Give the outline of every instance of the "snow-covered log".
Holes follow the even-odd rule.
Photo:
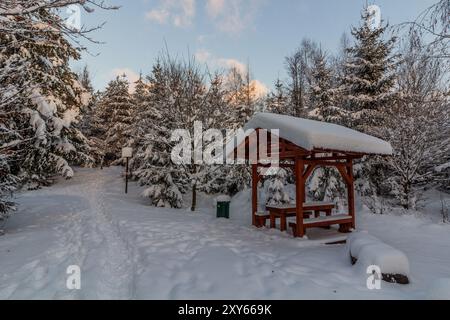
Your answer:
[[[409,261],[407,257],[403,252],[392,247],[384,243],[380,240],[366,232],[354,232],[347,239],[347,248],[352,264],[356,265],[366,272],[369,266],[376,266],[380,269],[383,280],[388,282],[404,284],[409,284]]]

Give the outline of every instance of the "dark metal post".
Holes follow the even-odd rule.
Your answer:
[[[130,158],[126,157],[126,180],[125,191],[126,195],[128,191],[128,171],[129,159]]]

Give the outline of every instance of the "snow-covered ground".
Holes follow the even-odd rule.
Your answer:
[[[397,285],[383,282],[380,290],[368,290],[366,284],[367,276],[351,265],[345,245],[324,245],[317,241],[294,239],[288,234],[276,230],[258,229],[249,226],[250,216],[249,192],[243,192],[233,199],[231,220],[215,219],[211,197],[203,197],[200,202],[200,209],[195,213],[185,210],[160,209],[148,206],[143,198],[139,197],[140,189],[132,183],[128,196],[124,194],[120,168],[78,169],[72,180],[62,181],[52,187],[19,195],[20,210],[7,222],[5,235],[0,237],[0,299],[95,299],[99,298],[138,299],[227,299],[345,299],[406,299],[449,296],[450,260],[450,225],[411,215],[371,215],[360,207],[357,221],[359,229],[364,229],[387,244],[405,253],[410,263],[410,285]],[[66,288],[67,269],[71,264],[81,267],[81,290],[70,290]]]

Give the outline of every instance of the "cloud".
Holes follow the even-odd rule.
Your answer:
[[[236,68],[240,74],[244,75],[247,70],[247,66],[243,63],[235,59],[227,58],[221,58],[215,57],[212,53],[205,49],[200,49],[194,54],[195,58],[198,62],[207,64],[212,67],[217,68],[222,68],[227,69]]]
[[[139,79],[140,75],[129,68],[116,68],[112,70],[111,74],[111,78],[116,78],[114,77],[125,75],[128,80],[130,84],[129,91],[130,93],[134,93],[135,89],[135,82]]]
[[[244,78],[248,72],[248,68],[246,64],[238,60],[230,58],[219,58],[215,57],[212,53],[204,49],[201,49],[195,53],[195,59],[201,63],[204,63],[208,65],[213,68],[221,68],[228,69],[235,68]],[[255,92],[255,98],[261,98],[266,96],[269,91],[268,87],[263,83],[256,79],[250,81],[250,86],[254,88]]]
[[[155,8],[149,11],[145,14],[146,19],[159,24],[165,24],[170,23],[177,27],[186,27],[191,25],[196,13],[196,0],[160,0],[159,5]]]
[[[211,67],[216,68],[228,69],[235,68],[240,74],[244,76],[247,71],[247,65],[235,59],[229,58],[221,58],[215,57],[212,53],[205,49],[200,49],[194,55],[196,60],[201,63],[204,63]]]
[[[255,16],[266,0],[207,0],[206,7],[206,11],[211,20],[215,23],[216,27],[221,31],[231,34],[238,34],[252,24]]]
[[[223,10],[225,4],[225,0],[208,0],[206,6],[207,13],[212,17],[217,17]]]
[[[260,9],[268,0],[205,0],[201,1],[195,0],[158,0],[158,5],[145,13],[146,19],[158,24],[171,24],[177,27],[187,27],[191,25],[196,15],[196,7],[198,3],[205,4],[205,10],[207,15],[213,23],[220,31],[231,34],[238,34],[248,27],[252,25],[256,15]]]
[[[153,9],[155,10],[148,11],[146,14],[146,18],[159,24],[166,24],[168,20],[170,13],[166,10],[162,9],[158,10],[159,9]]]
[[[247,72],[247,66],[243,63],[235,59],[230,59],[220,58],[216,60],[216,64],[220,67],[223,67],[228,69],[235,68],[240,74],[244,76]]]

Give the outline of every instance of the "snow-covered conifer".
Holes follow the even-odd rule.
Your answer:
[[[286,170],[279,168],[275,174],[269,178],[267,182],[266,181],[267,186],[266,203],[268,205],[273,205],[286,204],[290,202],[290,198],[289,194],[285,191],[285,187],[287,176]]]
[[[105,142],[105,152],[107,161],[113,161],[119,159],[121,155],[121,150],[127,143],[129,138],[127,134],[127,130],[133,119],[134,104],[131,96],[129,92],[129,85],[128,81],[125,76],[117,76],[115,80],[110,81],[107,87],[101,96],[96,108],[96,126]]]
[[[82,164],[90,161],[87,140],[75,126],[79,119],[80,108],[85,104],[85,91],[78,81],[76,74],[71,71],[69,65],[69,59],[79,59],[80,55],[78,51],[65,37],[62,19],[54,12],[48,9],[41,9],[27,15],[7,16],[1,20],[2,26],[8,26],[14,29],[14,32],[0,34],[0,69],[7,71],[14,67],[16,76],[5,80],[2,85],[20,89],[21,108],[15,112],[21,116],[16,124],[21,133],[23,143],[20,147],[23,156],[21,164],[20,175],[28,179],[34,180],[39,183],[45,183],[50,176],[57,173],[69,178],[74,174],[68,163]],[[30,1],[26,8],[31,8],[33,3],[37,5],[37,1]]]
[[[342,108],[335,103],[337,102],[336,95],[338,89],[334,88],[333,77],[334,77],[333,70],[328,64],[326,53],[319,49],[314,55],[312,61],[312,68],[310,77],[309,100],[309,105],[311,110],[308,115],[311,118],[322,121],[340,124],[342,122],[343,112]]]
[[[274,85],[274,90],[269,95],[266,101],[267,111],[274,113],[287,114],[289,109],[289,98],[285,86],[282,81],[278,78]]]
[[[359,28],[353,28],[352,33],[355,39],[355,44],[347,49],[348,53],[348,59],[344,65],[344,74],[341,89],[344,95],[345,108],[348,112],[345,124],[350,127],[366,133],[374,133],[372,128],[380,126],[383,120],[384,110],[392,106],[395,96],[395,70],[397,63],[397,56],[392,54],[393,45],[395,41],[394,36],[386,40],[384,39],[388,26],[384,24],[377,28],[374,28],[370,25],[371,15],[368,10],[364,10],[362,14],[362,22]]]

